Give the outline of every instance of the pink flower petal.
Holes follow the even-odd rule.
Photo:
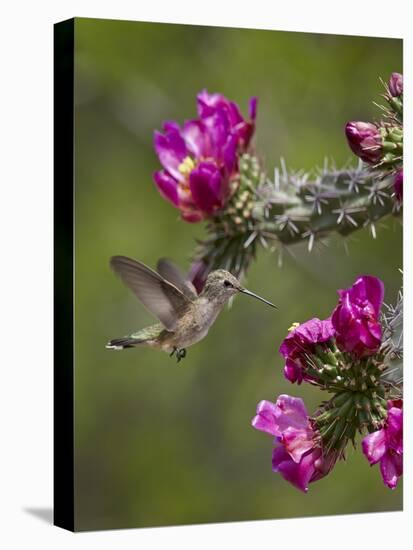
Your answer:
[[[287,428],[282,435],[282,442],[284,445],[286,450],[294,461],[296,463],[300,462],[304,454],[314,447],[313,434],[312,430],[308,429],[303,429]]]
[[[315,471],[314,462],[314,458],[311,453],[303,457],[299,463],[294,462],[283,446],[274,447],[272,461],[273,471],[280,473],[284,479],[285,479],[301,491],[306,492],[308,491],[308,486]]]
[[[172,121],[166,120],[168,121],[164,121],[163,126],[163,130],[167,133],[171,131],[180,132],[180,128],[179,124],[175,121],[170,120]]]
[[[303,379],[303,372],[299,364],[295,361],[289,358],[288,358],[285,365],[284,370],[284,375],[286,379],[293,383],[297,382],[298,386],[302,383]]]
[[[303,400],[300,398],[295,398],[288,395],[280,395],[275,404],[265,400],[261,401],[257,407],[257,413],[252,422],[253,427],[271,434],[277,437],[284,437],[284,434],[289,430],[287,437],[290,445],[294,447],[293,440],[295,437],[311,439],[313,435]]]
[[[387,449],[386,444],[386,434],[384,429],[381,429],[366,436],[362,441],[362,448],[363,452],[369,461],[371,465],[376,464],[384,455]]]
[[[388,411],[387,421],[386,426],[386,432],[387,440],[389,447],[399,454],[403,454],[403,412],[401,408],[397,407],[391,407]]]
[[[256,416],[252,419],[252,426],[258,430],[263,431],[272,435],[276,436],[280,435],[276,428],[275,421],[276,406],[275,404],[265,400],[263,400],[257,404],[257,412]]]
[[[211,163],[199,163],[198,167],[191,171],[189,180],[190,188],[193,200],[196,206],[202,211],[209,214],[222,205],[221,204],[220,195],[221,195],[222,177],[218,169]]]
[[[206,157],[210,155],[210,150],[209,139],[202,121],[196,120],[191,120],[185,122],[181,133],[185,141],[188,150],[195,158]]]
[[[179,132],[170,127],[169,128],[168,132],[164,135],[159,132],[155,131],[154,136],[154,144],[156,152],[162,165],[165,169],[168,172],[177,180],[184,180],[183,176],[179,170],[179,166],[188,154],[184,141]]]
[[[197,96],[197,101],[198,113],[200,118],[205,118],[212,115],[215,111],[216,107],[223,101],[224,97],[220,94],[209,94],[204,88]]]
[[[225,113],[225,110],[221,108],[217,108],[213,114],[207,118],[203,120],[210,142],[211,149],[209,154],[214,158],[221,161],[223,160],[223,149],[227,143],[230,136],[230,130],[231,130],[228,119]]]
[[[394,489],[397,485],[399,479],[403,472],[403,460],[402,456],[395,454],[397,453],[387,452],[383,457],[380,462],[380,469],[382,477],[384,482],[390,489]]]
[[[235,169],[236,171],[237,163],[237,135],[230,135],[222,149],[222,154],[225,167],[226,171],[228,175],[232,174]]]
[[[302,399],[283,394],[279,396],[276,402],[275,419],[276,429],[280,435],[287,429],[291,427],[298,429],[307,429],[309,423],[306,408]]]
[[[178,197],[177,184],[176,180],[165,171],[159,171],[155,172],[153,176],[158,189],[161,195],[175,206],[178,207]]]
[[[373,306],[375,315],[378,316],[380,312],[384,297],[384,284],[378,277],[364,275],[358,278],[352,287],[350,291],[352,295],[352,300],[360,299],[362,301],[366,301]]]

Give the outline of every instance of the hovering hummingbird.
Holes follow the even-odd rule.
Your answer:
[[[158,260],[157,272],[142,263],[124,256],[113,256],[110,261],[110,265],[126,286],[130,288],[147,309],[158,318],[160,322],[140,330],[128,336],[111,340],[105,348],[119,350],[146,345],[176,356],[178,362],[186,356],[186,348],[202,340],[206,335],[223,307],[231,297],[240,292],[258,299],[275,308],[274,304],[244,288],[233,274],[221,269],[215,270],[209,274],[202,292],[198,295],[194,285],[176,265],[165,259]]]

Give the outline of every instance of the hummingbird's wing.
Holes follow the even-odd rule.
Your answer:
[[[157,266],[157,270],[160,275],[165,279],[170,282],[174,285],[180,290],[191,300],[197,299],[197,292],[194,286],[191,281],[187,278],[186,274],[175,264],[166,258],[163,258],[158,261]]]
[[[110,264],[113,269],[120,277],[124,284],[130,288],[149,311],[157,317],[168,331],[174,331],[177,321],[187,309],[191,305],[192,301],[180,290],[171,283],[166,280],[159,274],[140,262],[123,256],[115,256],[111,258]]]

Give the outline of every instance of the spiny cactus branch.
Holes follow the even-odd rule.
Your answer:
[[[273,180],[268,179],[261,170],[257,158],[245,153],[240,159],[236,190],[225,209],[216,214],[207,224],[209,238],[199,244],[196,256],[211,269],[221,267],[229,270],[237,276],[243,276],[255,255],[259,245],[265,248],[291,245],[305,241],[311,253],[316,241],[335,233],[344,236],[363,228],[369,228],[373,237],[376,237],[376,223],[386,216],[400,214],[400,206],[393,196],[393,178],[381,172],[367,169],[360,163],[357,167],[339,170],[326,164],[323,169],[311,174],[304,172],[289,172],[283,162],[282,170],[276,169]]]

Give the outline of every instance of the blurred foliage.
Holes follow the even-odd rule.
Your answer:
[[[379,79],[402,69],[402,40],[82,19],[75,20],[76,49],[75,258],[76,528],[82,530],[400,510],[402,506],[402,487],[392,492],[383,486],[377,466],[371,469],[359,450],[350,452],[347,463],[339,463],[330,476],[310,486],[308,495],[301,494],[271,470],[272,441],[249,426],[258,401],[286,393],[303,397],[311,412],[323,396],[310,386],[291,386],[282,376],[283,363],[277,349],[292,322],[328,316],[337,301],[336,289],[349,286],[358,274],[371,273],[385,280],[387,301],[393,301],[401,282],[398,270],[402,262],[402,233],[400,224],[390,219],[374,239],[364,230],[348,241],[349,255],[338,238],[308,254],[304,246],[293,247],[280,269],[274,256],[263,252],[251,269],[246,286],[278,304],[279,312],[241,295],[223,312],[205,340],[188,350],[188,356],[179,366],[165,354],[148,349],[109,352],[103,347],[109,338],[121,336],[154,321],[109,269],[110,255],[127,254],[153,267],[159,257],[168,256],[187,269],[195,238],[203,235],[202,225],[190,225],[179,220],[178,212],[160,197],[151,179],[158,162],[152,147],[152,133],[166,119],[182,120],[195,116],[195,95],[202,89],[218,91],[239,102],[245,114],[249,96],[259,96],[257,148],[269,170],[283,156],[290,167],[308,169],[322,164],[325,156],[333,157],[339,166],[351,157],[342,131],[347,119],[371,120],[380,115],[372,103],[381,91]]]

